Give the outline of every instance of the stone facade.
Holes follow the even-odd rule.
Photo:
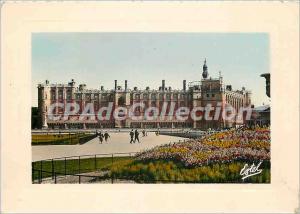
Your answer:
[[[211,105],[215,107],[218,106],[223,110],[227,102],[237,110],[243,106],[249,106],[251,103],[251,93],[245,89],[233,91],[231,87],[223,85],[223,78],[220,73],[219,78],[208,78],[206,60],[203,69],[204,76],[200,81],[190,82],[186,85],[186,80],[183,80],[183,87],[179,90],[175,90],[170,87],[165,87],[165,80],[162,80],[161,86],[156,91],[147,87],[143,90],[136,87],[129,89],[127,85],[127,80],[125,80],[124,88],[118,85],[117,79],[115,82],[115,87],[111,90],[105,90],[103,86],[99,89],[95,90],[87,89],[85,84],[81,84],[77,87],[73,79],[67,84],[51,84],[46,79],[46,82],[38,85],[38,105],[40,121],[40,126],[44,128],[121,128],[125,127],[132,128],[196,128],[204,130],[210,128],[215,129],[234,126],[234,125],[244,123],[243,121],[238,121],[234,118],[228,122],[220,117],[216,120],[209,121],[205,120],[194,121],[190,116],[186,121],[177,120],[175,116],[176,110],[180,107],[187,107],[191,110],[196,107]],[[80,115],[85,107],[86,103],[91,103],[96,113],[102,107],[107,107],[111,101],[114,109],[118,107],[123,107],[129,110],[132,105],[136,103],[142,103],[146,106],[143,108],[136,108],[135,115],[144,115],[144,110],[150,107],[157,107],[160,111],[166,111],[168,115],[167,119],[159,117],[151,121],[145,119],[133,120],[129,118],[124,120],[115,120],[112,116],[108,120],[80,121],[76,120]],[[80,106],[80,111],[76,114],[68,116],[67,120],[52,121],[48,117],[49,106],[54,103],[63,103],[64,107],[68,103],[76,103]],[[55,115],[60,115],[64,114],[64,108],[57,108],[53,110]],[[170,112],[172,104],[174,112]]]

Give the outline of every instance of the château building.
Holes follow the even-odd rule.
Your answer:
[[[88,89],[84,83],[77,86],[73,79],[67,84],[52,84],[47,80],[42,84],[38,84],[38,108],[41,128],[126,128],[182,128],[186,127],[205,130],[209,128],[215,129],[229,127],[245,123],[245,121],[234,118],[230,120],[224,120],[221,116],[214,120],[201,120],[195,121],[189,116],[187,120],[178,120],[175,116],[176,110],[181,107],[187,107],[191,110],[196,107],[211,105],[212,106],[219,106],[223,111],[228,103],[237,111],[242,107],[246,107],[251,105],[251,92],[244,89],[238,90],[233,90],[231,85],[224,85],[221,72],[217,78],[209,77],[206,59],[203,66],[203,71],[201,80],[187,83],[186,80],[183,80],[181,89],[174,89],[166,86],[165,80],[162,80],[161,86],[157,89],[151,89],[147,87],[144,89],[139,89],[135,87],[131,89],[128,86],[128,80],[124,81],[124,88],[120,86],[116,79],[114,83],[114,89],[109,90],[105,90],[103,86],[98,89]],[[165,111],[169,115],[166,119],[158,117],[150,121],[143,117],[138,120],[133,120],[129,117],[124,120],[117,120],[112,116],[106,120],[86,120],[82,121],[78,120],[87,103],[92,103],[95,113],[102,107],[107,107],[110,102],[113,103],[113,109],[119,107],[123,107],[129,110],[132,105],[136,103],[144,103],[144,108],[135,108],[135,115],[144,115],[144,110],[150,107],[157,107],[160,111]],[[55,120],[51,120],[48,116],[50,105],[54,103],[63,103],[65,107],[67,103],[77,103],[80,109],[77,114],[68,115],[67,119]],[[64,108],[54,108],[54,116],[64,115]],[[170,112],[172,104],[174,108],[174,112]]]

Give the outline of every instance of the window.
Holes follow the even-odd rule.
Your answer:
[[[152,94],[151,97],[152,100],[155,100],[156,98],[156,94]]]
[[[67,90],[67,99],[71,99],[71,91],[69,90]]]
[[[215,94],[212,94],[212,97],[215,97]]]
[[[124,97],[119,97],[118,100],[118,105],[121,106],[125,105],[125,101],[126,102]]]
[[[143,99],[148,99],[148,94],[143,94]]]
[[[105,94],[103,94],[102,97],[103,100],[106,100],[107,99],[107,95]]]
[[[173,97],[174,100],[177,100],[178,98],[178,94],[174,94]]]
[[[209,94],[206,94],[206,97],[209,97]]]
[[[160,94],[159,97],[160,100],[163,100],[163,94]]]
[[[55,100],[56,98],[56,94],[55,90],[51,90],[51,99]]]
[[[63,91],[61,90],[59,90],[58,95],[59,99],[62,99],[63,97]]]

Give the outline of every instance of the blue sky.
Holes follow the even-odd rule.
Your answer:
[[[244,86],[253,92],[252,101],[256,106],[269,103],[269,99],[265,94],[265,81],[260,74],[269,72],[269,36],[265,33],[141,33],[118,33],[32,33],[32,105],[37,107],[37,84],[43,82],[47,79],[52,83],[66,83],[73,78],[77,84],[84,83],[90,88],[99,89],[102,84],[107,89],[112,89],[114,85],[114,79],[118,79],[118,85],[124,86],[124,80],[128,79],[128,88],[136,87],[141,88],[148,86],[153,89],[160,87],[162,78],[166,80],[166,87],[182,88],[182,80],[193,81],[201,80],[202,67],[204,59],[207,59],[209,76],[217,78],[221,70],[225,84],[231,84],[234,89],[240,89]]]

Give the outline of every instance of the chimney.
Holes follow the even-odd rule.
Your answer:
[[[115,87],[114,87],[116,91],[117,89],[117,80],[115,80]]]
[[[183,90],[186,91],[186,80],[183,80]]]
[[[162,89],[164,92],[165,88],[165,80],[162,80]]]
[[[125,91],[127,91],[127,80],[125,80]]]

